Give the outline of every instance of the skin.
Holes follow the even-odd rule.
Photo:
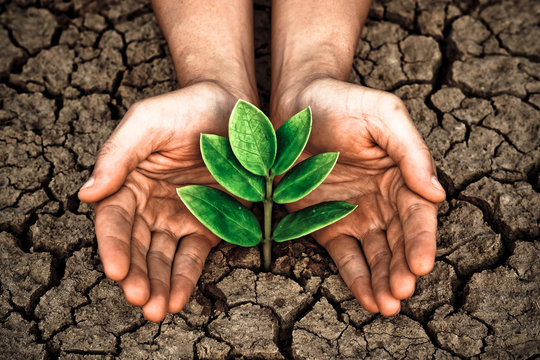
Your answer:
[[[444,191],[430,182],[435,173],[432,159],[401,101],[392,95],[343,82],[350,70],[355,45],[369,6],[368,2],[347,1],[335,2],[273,1],[272,120],[277,127],[293,114],[308,105],[312,106],[314,117],[312,134],[302,158],[326,151],[341,151],[340,160],[327,181],[305,199],[288,207],[292,211],[323,200],[343,200],[359,204],[359,208],[345,219],[314,234],[317,241],[329,251],[345,281],[363,306],[370,311],[390,315],[399,311],[399,300],[412,295],[416,276],[428,273],[433,266],[435,250],[436,202],[444,200]],[[228,117],[237,99],[241,98],[257,105],[253,55],[252,6],[250,1],[196,1],[154,0],[153,6],[163,32],[168,42],[181,90],[140,101],[132,106],[99,152],[92,176],[79,192],[79,199],[95,204],[95,226],[100,256],[107,276],[118,282],[130,303],[142,307],[146,319],[159,323],[168,313],[178,313],[186,303],[200,275],[207,255],[219,240],[195,219],[176,196],[175,188],[190,184],[217,185],[203,164],[199,149],[199,136],[202,132],[226,135]]]
[[[220,241],[193,217],[177,196],[175,189],[184,185],[195,184],[218,186],[202,162],[199,147],[200,133],[212,133],[226,136],[229,116],[238,98],[257,104],[254,70],[252,22],[252,5],[250,1],[186,1],[182,2],[163,0],[152,3],[170,48],[181,90],[140,101],[131,107],[111,136],[99,151],[91,178],[78,194],[82,201],[95,203],[95,228],[99,251],[106,275],[119,283],[129,303],[142,307],[145,318],[158,323],[169,313],[178,313],[186,303],[200,275],[209,250]]]
[[[301,160],[321,152],[340,151],[340,156],[335,167],[323,184],[302,200],[287,205],[288,211],[294,211],[319,202],[331,200],[341,200],[359,205],[353,213],[336,223],[314,233],[314,237],[330,254],[337,266],[342,277],[362,306],[369,311],[389,316],[400,312],[400,300],[413,295],[417,276],[428,274],[433,269],[436,247],[437,203],[444,200],[445,194],[437,180],[434,162],[425,143],[416,129],[402,101],[393,95],[346,82],[351,66],[358,37],[369,7],[369,2],[347,1],[312,1],[278,0],[273,2],[272,27],[272,120],[276,128],[294,114],[307,106],[311,106],[313,115],[313,130]]]

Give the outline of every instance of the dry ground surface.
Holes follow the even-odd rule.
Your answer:
[[[259,249],[234,248],[223,243],[212,251],[197,289],[185,310],[156,325],[143,319],[140,309],[127,305],[118,286],[105,278],[96,252],[92,207],[78,202],[76,192],[91,171],[97,150],[133,101],[174,89],[176,85],[168,49],[149,6],[144,0],[0,0],[0,359],[365,359],[536,359],[540,351],[540,180],[540,1],[379,0],[373,6],[358,47],[350,81],[393,92],[403,98],[433,154],[449,199],[440,206],[437,261],[433,273],[420,279],[414,296],[403,303],[401,314],[386,318],[363,311],[344,285],[326,252],[308,237],[274,248],[275,263],[271,273],[261,273]],[[270,4],[255,0],[256,59],[262,104],[268,105],[270,50],[269,44]]]

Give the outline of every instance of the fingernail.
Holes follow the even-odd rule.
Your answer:
[[[95,180],[94,177],[90,177],[87,181],[81,188],[81,190],[92,186],[93,185]]]
[[[433,176],[431,179],[431,181],[433,185],[436,189],[444,191],[443,187],[442,186],[438,180],[437,177]]]

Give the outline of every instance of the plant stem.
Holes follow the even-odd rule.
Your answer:
[[[272,213],[273,201],[272,197],[273,185],[273,180],[274,176],[271,174],[266,177],[266,187],[265,200],[263,201],[264,213],[263,225],[264,227],[263,250],[263,267],[264,271],[270,271],[271,260],[272,240],[271,234],[272,224]]]

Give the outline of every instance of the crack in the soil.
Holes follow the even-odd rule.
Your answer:
[[[444,113],[433,104],[430,97],[446,85],[451,85],[450,74],[453,62],[457,59],[456,54],[449,54],[449,37],[453,22],[462,16],[480,11],[492,4],[470,1],[460,15],[449,21],[445,19],[442,39],[421,33],[418,21],[421,8],[415,2],[413,29],[407,29],[403,21],[389,20],[386,2],[382,6],[382,17],[370,14],[369,19],[375,23],[381,19],[399,25],[406,30],[408,35],[421,35],[436,39],[442,56],[440,65],[434,72],[433,78],[428,81],[413,81],[403,70],[403,52],[400,48],[401,69],[407,79],[393,86],[394,91],[405,85],[430,84],[432,88],[425,98],[426,107],[436,114],[438,126],[442,127]],[[460,276],[456,270],[458,284],[453,303],[454,313],[462,311],[467,297],[466,288],[474,274],[504,266],[513,252],[513,245],[517,237],[508,238],[509,228],[502,220],[496,217],[496,211],[482,197],[468,197],[461,194],[468,186],[484,177],[493,177],[493,170],[479,172],[455,188],[451,175],[437,169],[447,190],[449,199],[459,199],[480,208],[485,222],[495,233],[501,235],[504,253],[491,265],[482,264],[479,269],[466,276]],[[73,326],[77,326],[75,315],[76,311],[91,304],[90,292],[106,278],[103,274],[81,293],[86,300],[70,309],[71,322],[54,331],[45,341],[38,324],[44,320],[36,316],[36,307],[43,294],[60,286],[66,271],[66,262],[73,252],[85,247],[78,245],[64,258],[55,256],[51,264],[51,276],[47,284],[35,291],[30,302],[32,311],[28,314],[22,307],[14,305],[9,292],[8,301],[11,308],[6,315],[17,313],[32,324],[32,333],[40,344],[45,344],[47,356],[51,359],[59,358],[63,351],[61,346],[57,349],[53,349],[52,340],[55,336]],[[348,318],[347,312],[331,299],[327,298],[337,315],[339,321],[347,324],[334,342],[323,338],[311,329],[299,326],[300,320],[305,317],[324,296],[320,285],[314,295],[305,290],[310,297],[291,322],[285,325],[272,307],[259,304],[259,290],[260,272],[255,271],[257,278],[255,282],[255,302],[246,301],[233,305],[255,304],[271,311],[278,323],[277,347],[280,353],[286,358],[293,358],[292,347],[293,343],[292,334],[295,329],[301,329],[332,345],[340,342],[345,332],[349,327],[360,331],[368,347],[368,342],[363,328],[379,318],[374,316],[357,328]],[[17,247],[29,254],[33,243],[30,229],[39,219],[37,212],[52,202],[58,202],[60,208],[51,214],[58,217],[69,211],[75,214],[81,214],[92,220],[91,213],[78,211],[80,203],[74,194],[69,195],[65,201],[61,201],[52,191],[50,184],[54,177],[62,172],[55,167],[53,159],[46,156],[45,147],[41,141],[41,154],[50,166],[47,176],[39,186],[49,199],[30,211],[21,231],[6,230],[18,240]],[[125,85],[122,80],[133,68],[127,56],[127,44],[124,32],[116,30],[115,23],[133,19],[151,12],[147,6],[127,13],[118,20],[111,20],[101,11],[106,23],[105,29],[98,31],[92,48],[102,50],[99,45],[104,33],[112,29],[121,35],[122,47],[119,51],[122,58],[122,69],[116,73],[111,90],[103,92],[112,99],[107,103],[112,119],[119,119],[125,105],[119,92],[121,85],[140,90],[138,86]],[[226,358],[236,358],[240,355],[232,355],[235,347],[219,336],[209,334],[208,325],[221,316],[230,316],[228,306],[221,315],[215,304],[222,300],[209,290],[209,283],[199,284],[200,293],[210,300],[210,314],[202,327],[189,325],[191,329],[201,330],[204,334],[193,342],[193,354],[198,360],[197,345],[206,337],[222,342],[231,348]],[[43,50],[58,45],[63,31],[67,29],[72,19],[83,17],[88,9],[84,7],[75,11],[72,3],[66,11],[60,11],[51,4],[50,9],[58,22],[51,41]],[[136,332],[148,323],[133,323],[115,335],[115,352],[84,350],[64,351],[76,355],[121,355],[122,349],[121,336]],[[24,52],[23,59],[12,66],[10,74],[20,74],[32,55],[15,40],[11,29],[5,26],[10,42]],[[424,321],[413,320],[421,324],[430,341],[434,346],[460,358],[465,358],[437,343],[436,334],[426,326],[436,309],[427,314]],[[61,145],[74,157],[77,171],[92,169],[79,163],[77,153],[71,148],[66,146],[67,135],[77,136],[73,122],[69,121],[68,130]],[[513,53],[508,50],[501,39],[480,16],[475,16],[492,34],[500,46],[512,56],[518,56],[534,62],[538,61],[537,57]],[[516,147],[508,137],[499,130],[485,125],[483,117],[477,125],[495,132],[504,139],[494,150],[495,155],[504,142],[523,155],[527,154]],[[46,90],[41,93],[45,98],[54,100],[54,115],[57,122],[64,104],[63,95],[53,95]],[[527,174],[527,181],[536,191],[540,191],[537,180],[540,170],[540,160]],[[465,139],[461,141],[452,141],[444,157],[459,144],[468,144],[472,129],[469,124],[456,118],[458,122],[465,124]],[[482,96],[465,86],[454,84],[467,96],[489,100],[496,111],[492,98],[496,95]],[[0,81],[20,94],[33,92],[22,86],[10,83],[9,77]],[[219,249],[230,267],[212,283],[219,283],[235,269],[230,266],[229,259],[224,252]],[[13,205],[1,208],[16,207],[24,195],[31,194],[37,190],[21,189]],[[257,56],[267,56],[270,42],[263,42],[256,50]],[[490,336],[496,335],[493,326],[469,314],[467,315],[485,325]],[[300,284],[306,279],[302,273],[297,276],[292,270],[289,278]],[[165,45],[161,44],[162,53],[140,63],[149,63],[166,55]],[[99,91],[87,91],[75,86],[82,96],[104,93]],[[365,84],[365,76],[361,74],[357,67],[353,66],[353,70],[361,83]],[[529,101],[532,94],[528,92],[524,101],[535,109],[540,110],[539,106]],[[259,11],[269,11],[270,7],[256,3],[252,6]],[[156,345],[162,330],[162,322],[151,342]],[[455,270],[456,266],[446,258],[447,254],[437,259],[448,264]],[[72,74],[78,70],[78,64],[74,62],[68,81],[71,86]],[[444,215],[448,215],[453,209],[452,201],[448,201],[448,211]],[[487,346],[486,339],[482,338],[482,354]],[[92,243],[93,254],[97,252],[97,245]],[[268,92],[261,92],[269,103]],[[188,316],[180,314],[181,318],[187,323]],[[449,4],[443,9],[447,18]],[[530,241],[534,239],[519,237],[519,240]],[[153,81],[153,85],[170,81]],[[41,131],[37,128],[34,133],[41,136]],[[326,261],[331,261],[326,253],[323,257]],[[1,4],[0,9],[5,10],[7,4]],[[9,186],[18,187],[9,180]],[[326,277],[321,275],[321,285]],[[68,46],[76,51],[77,46]],[[539,78],[533,74],[528,75],[534,78]],[[425,339],[409,338],[416,341]],[[381,347],[386,353],[390,354],[385,348]],[[369,45],[372,51],[377,49]],[[500,184],[506,181],[497,180]],[[288,252],[287,256],[295,256]]]
[[[278,346],[283,355],[287,356],[287,358],[293,358],[292,349],[292,343],[293,339],[292,334],[295,328],[295,325],[305,316],[311,311],[312,311],[315,304],[323,297],[320,287],[315,295],[311,296],[310,301],[306,303],[306,305],[297,312],[294,318],[287,327],[280,328],[278,336]]]

